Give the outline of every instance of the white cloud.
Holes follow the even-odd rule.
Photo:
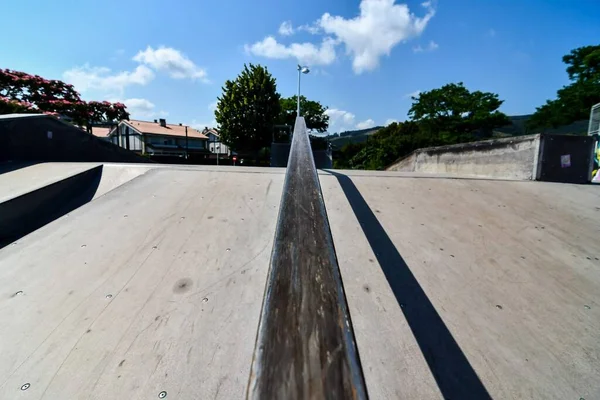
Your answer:
[[[218,125],[215,119],[209,122],[206,121],[208,120],[197,120],[195,119],[188,125],[195,129],[202,131],[206,128],[218,128]]]
[[[306,25],[302,25],[297,28],[298,31],[305,31],[311,34],[315,35],[321,33],[321,31],[320,27],[316,24],[310,24],[312,25],[307,24]]]
[[[268,58],[279,59],[284,59],[293,58],[297,59],[299,63],[311,65],[328,65],[334,62],[336,57],[335,48],[336,43],[333,39],[328,37],[324,38],[320,46],[318,47],[311,43],[294,43],[288,46],[278,43],[274,37],[268,36],[261,41],[250,45],[245,45],[245,50],[247,53]]]
[[[246,52],[252,54],[268,58],[280,59],[295,58],[301,63],[312,65],[329,65],[336,59],[336,52],[335,47],[339,44],[344,44],[347,54],[353,58],[353,69],[357,74],[377,68],[380,58],[385,55],[389,55],[394,47],[400,43],[419,36],[424,30],[431,19],[435,14],[432,1],[427,1],[421,4],[427,11],[423,17],[417,17],[411,12],[406,4],[395,4],[395,0],[361,0],[360,7],[360,15],[350,19],[325,13],[322,17],[312,24],[302,25],[294,29],[289,21],[282,23],[279,29],[280,35],[289,35],[297,31],[305,31],[312,34],[322,34],[334,36],[324,38],[320,46],[310,43],[294,43],[288,46],[277,42],[273,36],[267,36],[263,40],[250,45],[245,45]],[[431,42],[436,49],[438,44]]]
[[[370,119],[357,123],[356,128],[359,129],[367,129],[372,127],[375,126],[375,122],[374,120],[369,118]]]
[[[310,72],[314,74],[315,75],[325,76],[328,77],[332,75],[324,69],[322,68],[312,68]]]
[[[424,52],[428,52],[437,50],[439,47],[440,46],[436,43],[432,39],[426,47],[421,47],[423,46],[419,45],[413,48],[413,52],[417,53]]]
[[[132,71],[124,71],[113,74],[109,68],[103,67],[92,67],[87,64],[67,70],[63,74],[64,81],[74,85],[77,91],[85,92],[91,90],[96,90],[115,93],[122,93],[125,87],[132,85],[147,85],[154,77],[154,73],[146,66],[140,65]]]
[[[291,21],[285,21],[281,23],[281,24],[278,31],[280,35],[285,36],[289,36],[294,34],[294,30]]]
[[[199,67],[192,61],[178,50],[167,47],[161,47],[154,49],[149,45],[146,50],[138,52],[133,58],[133,60],[149,66],[158,71],[164,71],[168,73],[171,78],[178,79],[187,79],[207,81],[207,74],[205,70]]]
[[[155,104],[150,101],[146,99],[140,98],[132,98],[126,99],[111,97],[106,99],[111,102],[120,102],[125,104],[129,113],[130,113],[132,118],[142,118],[161,117],[165,117],[169,115],[169,113],[163,110],[157,111]]]
[[[168,116],[169,113],[163,110],[157,111],[155,109],[155,104],[146,99],[138,98],[131,98],[123,101],[123,102],[127,107],[128,112],[133,116],[144,117],[148,118],[157,116],[164,117]]]
[[[385,126],[387,126],[393,123],[397,123],[399,121],[395,119],[387,119],[385,123]]]
[[[360,4],[360,15],[351,19],[346,19],[340,16],[333,16],[326,12],[317,23],[325,33],[332,34],[346,46],[346,52],[353,57],[353,69],[357,74],[374,69],[379,65],[379,59],[384,55],[389,55],[392,49],[398,44],[421,34],[435,13],[431,2],[426,2],[422,4],[427,10],[426,15],[420,18],[411,13],[407,4],[395,4],[395,0],[362,0]]]
[[[122,102],[127,106],[130,111],[135,110],[135,112],[147,113],[154,112],[155,104],[146,99],[138,98],[130,98],[132,99],[127,99]]]
[[[353,125],[354,125],[355,115],[347,111],[342,110],[333,108],[329,108],[325,112],[329,117],[329,126],[328,131],[333,132],[340,132],[352,129]]]
[[[94,90],[122,97],[124,89],[128,86],[135,85],[146,85],[155,78],[154,70],[167,72],[172,78],[179,79],[188,78],[206,81],[206,71],[195,64],[179,51],[171,48],[161,47],[155,50],[149,45],[146,50],[138,52],[133,60],[141,64],[132,71],[123,71],[114,73],[107,67],[93,67],[87,64],[69,69],[63,73],[63,80],[74,85],[77,90],[84,92]],[[118,57],[124,53],[124,49],[118,49],[115,53]]]

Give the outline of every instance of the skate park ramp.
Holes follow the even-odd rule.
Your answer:
[[[237,399],[246,396],[285,177],[286,169],[113,164],[53,164],[43,163],[0,174],[0,198],[3,204],[84,174],[81,204],[0,249],[0,399],[114,398]],[[544,182],[451,178],[411,173],[324,170],[318,174],[366,390],[370,399],[533,399],[600,398],[600,194],[598,187]]]
[[[150,163],[151,161],[142,156],[99,138],[70,123],[45,114],[6,114],[0,116],[0,163],[11,162],[17,163],[32,162],[114,162],[137,163]]]
[[[0,248],[50,222],[146,172],[148,168],[138,164],[122,165],[104,165],[97,163],[40,163],[30,164],[3,165],[0,172]]]

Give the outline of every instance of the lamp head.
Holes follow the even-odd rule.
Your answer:
[[[305,74],[308,74],[310,71],[308,67],[306,66],[304,66],[298,65],[297,70]]]

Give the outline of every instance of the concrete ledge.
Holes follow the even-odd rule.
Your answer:
[[[0,203],[0,248],[39,228],[92,200],[101,180],[103,167],[100,165],[78,173],[67,178],[50,184]]]
[[[420,149],[399,160],[385,170],[391,171],[414,172],[440,174],[449,174],[474,177],[496,178],[516,180],[530,180],[535,179],[535,174],[540,145],[541,134],[511,138],[490,140],[461,144]]]
[[[0,175],[0,248],[56,219],[65,214],[97,198],[145,173],[153,167],[147,164],[113,164],[106,165],[95,163],[40,163],[13,170]]]

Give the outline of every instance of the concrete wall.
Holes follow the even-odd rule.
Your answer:
[[[18,116],[0,118],[0,162],[9,161],[65,161],[110,162],[149,162],[143,157],[139,156],[133,152],[119,147],[109,142],[100,139],[72,125],[58,120],[52,117],[43,115],[23,116]]]
[[[103,165],[99,165],[74,175],[0,203],[0,248],[41,227],[92,200],[101,180]]]
[[[490,140],[471,143],[420,149],[389,166],[386,170],[395,171],[441,174],[523,180],[535,179],[540,145],[540,135],[530,135],[513,138]]]

